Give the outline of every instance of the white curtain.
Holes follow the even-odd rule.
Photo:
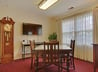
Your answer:
[[[93,9],[93,23],[94,23],[93,27],[94,31],[93,29],[93,36],[94,34],[93,38],[93,42],[98,44],[98,7],[97,7]]]
[[[86,12],[84,13],[70,17],[63,20],[62,21],[62,43],[64,44],[68,44],[69,45],[70,44],[70,40],[73,39],[75,39],[76,44],[75,47],[75,57],[88,61],[91,61],[92,63],[93,59],[93,50],[92,46],[93,40],[93,25],[92,12]]]

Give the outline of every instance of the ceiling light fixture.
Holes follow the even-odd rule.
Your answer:
[[[45,10],[52,5],[58,1],[59,0],[42,0],[39,5],[39,8]]]

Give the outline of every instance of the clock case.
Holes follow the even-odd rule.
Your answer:
[[[1,19],[0,22],[0,63],[7,63],[12,61],[13,59],[14,53],[13,55],[14,49],[13,51],[14,47],[13,49],[14,45],[14,38],[13,40],[14,34],[14,24],[15,22],[11,19],[13,18],[5,17]],[[11,26],[10,30],[6,30],[4,29],[8,27],[6,27],[7,25]]]

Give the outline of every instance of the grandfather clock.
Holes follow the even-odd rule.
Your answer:
[[[13,60],[13,47],[14,46],[13,43],[14,45],[13,41],[14,43],[13,39],[14,35],[13,37],[14,33],[14,24],[15,22],[11,19],[13,18],[5,17],[1,19],[0,22],[0,44],[1,58],[1,63],[7,63]]]

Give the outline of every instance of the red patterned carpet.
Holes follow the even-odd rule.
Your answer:
[[[31,71],[30,68],[30,59],[26,59],[24,60],[20,60],[14,61],[10,63],[6,64],[0,64],[0,72],[33,72],[35,71]],[[70,72],[93,72],[93,64],[91,63],[86,62],[78,60],[75,60],[76,69],[75,70],[71,69],[70,68]],[[41,72],[57,72],[57,68],[53,65],[45,69],[41,70]],[[66,72],[66,70],[65,70],[62,72]],[[96,71],[97,72],[98,72],[98,70]]]

